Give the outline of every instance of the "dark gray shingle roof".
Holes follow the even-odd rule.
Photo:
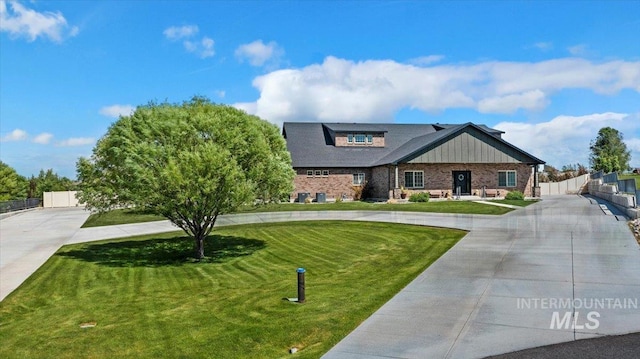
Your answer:
[[[433,124],[372,124],[338,123],[290,122],[284,122],[283,127],[283,134],[292,157],[293,167],[370,167],[407,161],[418,153],[423,152],[430,146],[453,137],[470,126],[475,129],[486,133],[520,152],[530,158],[532,163],[545,163],[499,138],[503,132],[481,125],[475,125],[471,123],[453,125]],[[344,147],[336,147],[332,140],[333,134],[346,132],[375,133],[384,133],[385,141],[385,147],[354,146]]]

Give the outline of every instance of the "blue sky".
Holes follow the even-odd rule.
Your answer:
[[[94,144],[118,117],[149,101],[183,102],[195,95],[205,95],[215,102],[233,105],[279,125],[286,121],[437,123],[480,123],[505,131],[505,139],[557,167],[576,162],[588,164],[589,144],[601,127],[610,126],[621,131],[632,154],[632,167],[640,166],[640,1],[555,1],[551,2],[497,1],[255,1],[0,1],[0,158],[26,177],[48,168],[74,179],[76,158],[90,155]]]

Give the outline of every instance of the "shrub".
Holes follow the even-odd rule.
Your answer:
[[[415,193],[410,196],[409,201],[410,202],[428,202],[430,198],[430,196],[428,192],[423,192],[421,193]]]
[[[518,191],[510,191],[505,197],[506,200],[524,200],[524,195],[522,192]]]
[[[366,182],[368,181],[364,181],[361,185],[356,185],[352,186],[353,193],[353,197],[354,201],[358,201],[363,199],[367,190],[366,188],[368,183]]]

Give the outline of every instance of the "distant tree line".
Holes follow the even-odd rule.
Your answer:
[[[539,174],[539,182],[558,182],[573,178],[589,173],[589,171],[587,167],[579,163],[575,164],[571,164],[562,166],[561,170],[549,165],[545,165],[543,172]]]
[[[76,190],[77,184],[69,178],[56,174],[52,169],[44,170],[40,170],[38,176],[33,175],[29,178],[18,174],[13,168],[1,161],[0,162],[0,201],[16,200],[30,198],[42,198],[43,192],[58,191],[65,191]]]

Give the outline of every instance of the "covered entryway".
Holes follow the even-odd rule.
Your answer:
[[[453,171],[453,187],[452,192],[454,195],[457,194],[457,188],[460,187],[460,195],[471,195],[471,171]]]

